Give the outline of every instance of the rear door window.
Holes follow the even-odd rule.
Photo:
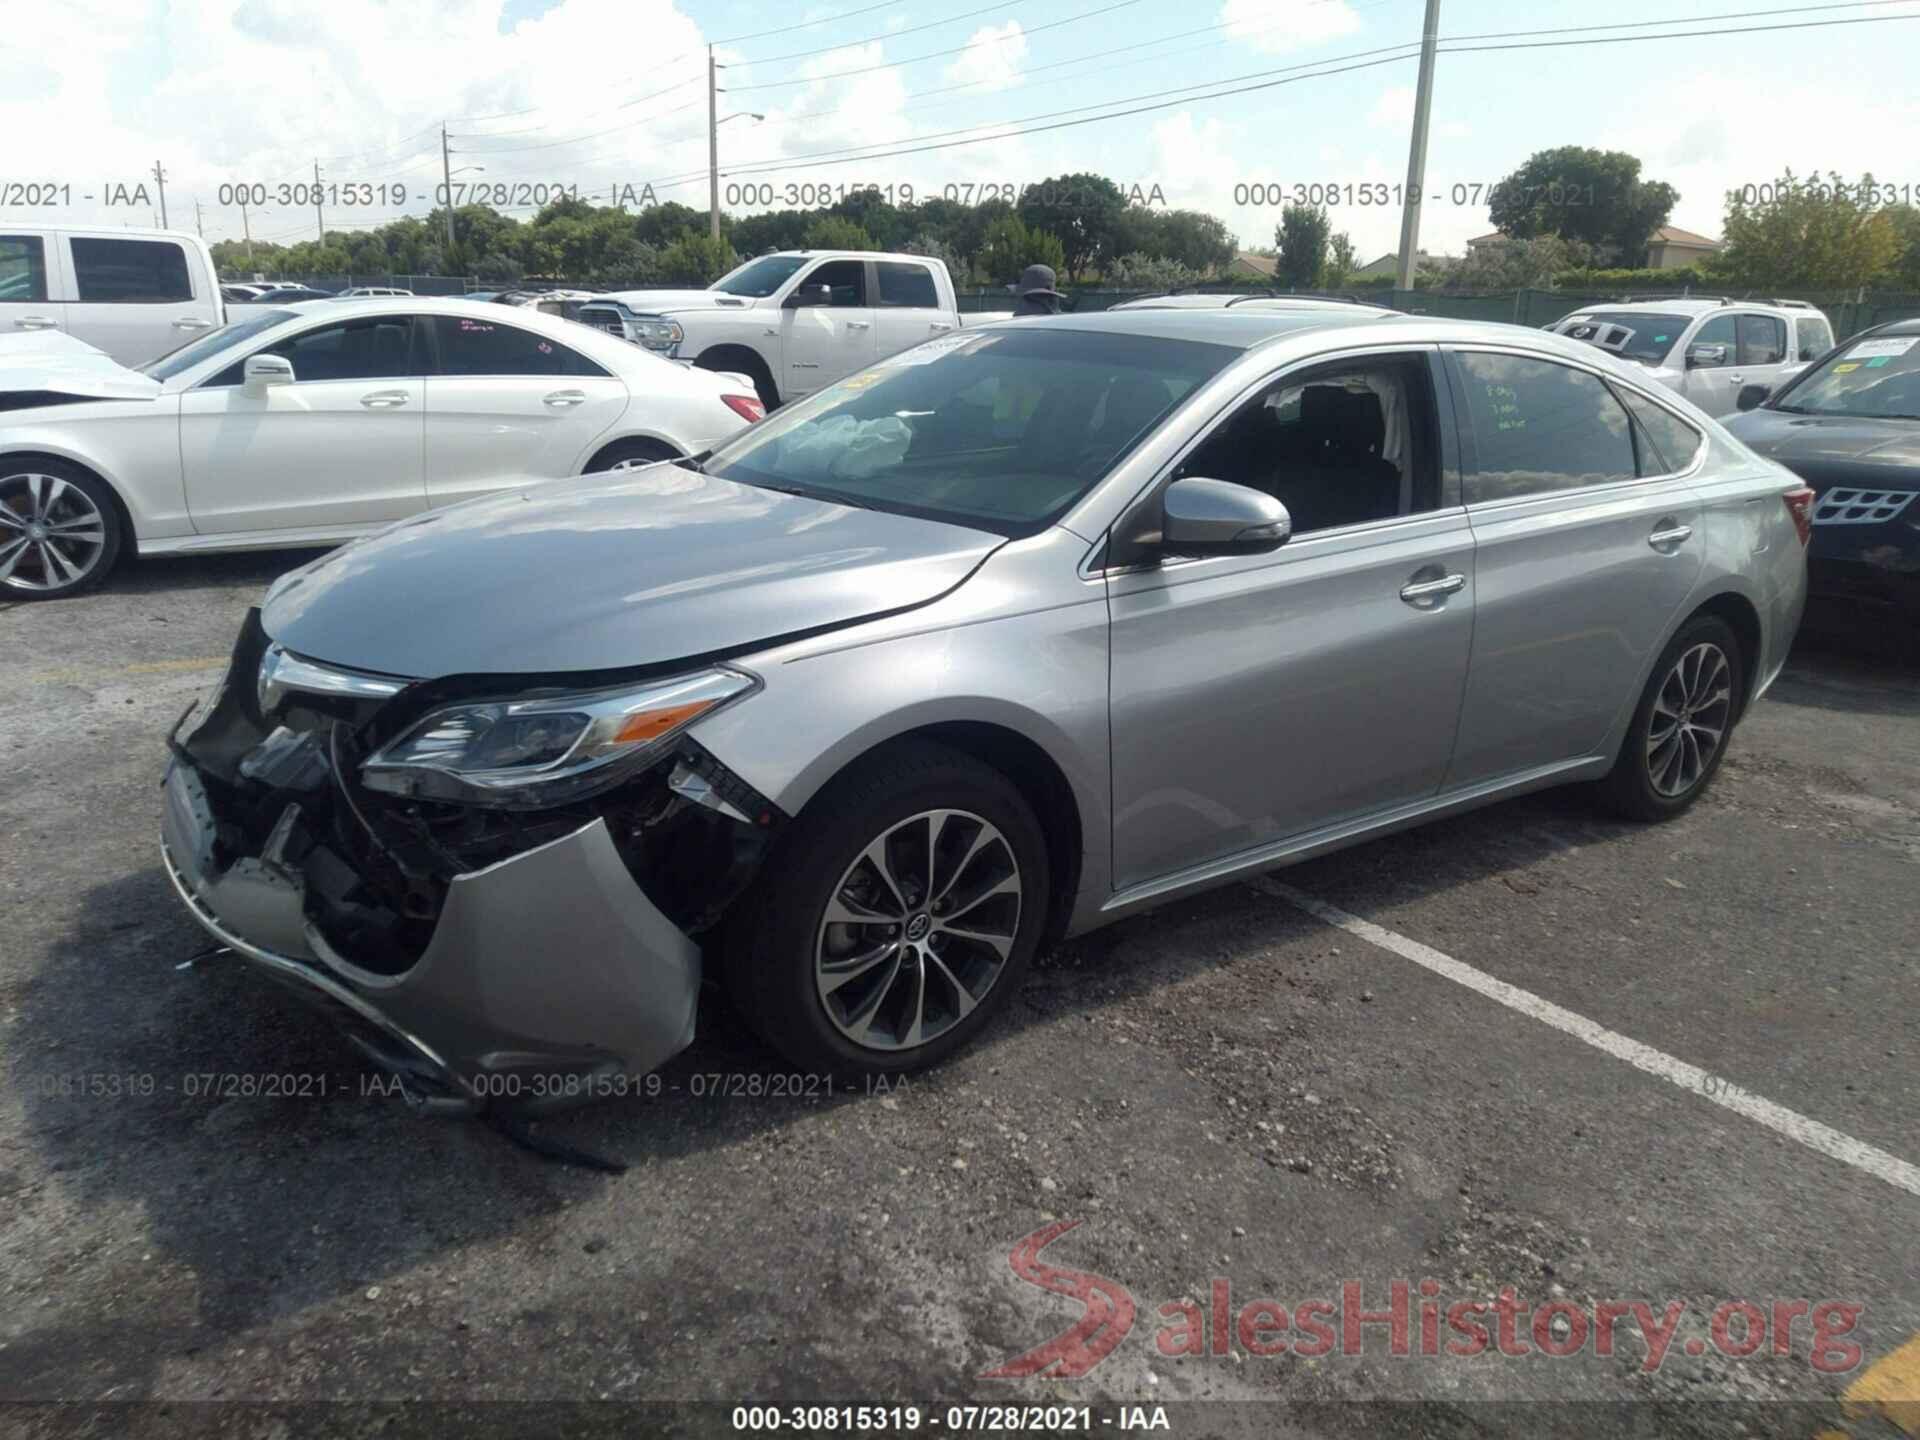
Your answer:
[[[75,236],[70,239],[78,297],[81,303],[179,303],[194,299],[184,247],[175,241],[86,237]]]
[[[1742,314],[1737,317],[1737,352],[1736,363],[1742,366],[1763,366],[1780,364],[1786,359],[1786,323],[1777,316]]]
[[[609,373],[595,362],[547,336],[504,323],[461,316],[438,315],[432,318],[439,352],[439,374],[450,376],[604,376]]]
[[[1464,379],[1470,427],[1477,454],[1476,471],[1467,478],[1468,503],[1486,503],[1635,479],[1638,472],[1631,422],[1625,408],[1599,376],[1548,360],[1492,352],[1455,352],[1454,359]]]
[[[1638,473],[1644,477],[1679,473],[1689,467],[1704,441],[1702,434],[1670,411],[1622,386],[1617,392],[1635,421],[1639,454]]]
[[[45,302],[48,297],[44,242],[41,237],[35,236],[0,234],[0,303],[24,303]]]
[[[915,264],[883,261],[875,264],[880,305],[894,307],[937,308],[939,303],[934,278],[927,267]]]

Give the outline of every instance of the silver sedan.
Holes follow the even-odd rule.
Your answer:
[[[704,975],[721,980],[765,1039],[802,1068],[890,1072],[938,1060],[982,1031],[1042,945],[1221,882],[1539,787],[1586,781],[1613,810],[1648,821],[1679,813],[1707,787],[1743,714],[1777,675],[1802,613],[1809,491],[1689,405],[1582,344],[1536,331],[1325,308],[1279,313],[1171,308],[1021,321],[942,338],[883,362],[689,460],[518,489],[407,521],[281,578],[246,623],[225,686],[174,731],[162,850],[180,896],[218,939],[329,1011],[421,1095],[457,1105],[608,1095],[690,1042]]]

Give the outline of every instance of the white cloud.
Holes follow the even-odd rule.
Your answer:
[[[985,26],[974,32],[967,42],[967,47],[945,70],[945,77],[950,83],[975,85],[987,90],[1003,89],[1015,83],[1020,73],[1020,64],[1028,53],[1028,42],[1019,21],[1009,21],[1002,26]]]
[[[1346,0],[1225,0],[1219,14],[1229,36],[1253,49],[1273,54],[1292,52],[1352,34],[1361,28],[1359,16]]]

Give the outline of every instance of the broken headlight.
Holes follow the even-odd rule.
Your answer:
[[[673,737],[696,720],[758,687],[758,680],[744,672],[718,667],[673,679],[617,689],[452,705],[433,712],[372,755],[362,766],[362,782],[370,789],[399,796],[521,809],[541,809],[572,802],[612,786],[660,757]]]

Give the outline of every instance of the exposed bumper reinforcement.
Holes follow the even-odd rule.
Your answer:
[[[241,956],[331,1012],[360,1047],[391,1068],[436,1080],[458,1109],[497,1099],[524,1109],[555,1108],[614,1092],[582,1081],[651,1071],[692,1041],[701,971],[699,948],[654,906],[628,874],[603,820],[451,882],[435,931],[419,961],[400,975],[375,974],[337,953],[306,918],[303,879],[275,862],[273,848],[217,869],[212,860],[213,819],[203,788],[188,767],[176,762],[167,776],[161,850],[170,880],[201,927]]]

